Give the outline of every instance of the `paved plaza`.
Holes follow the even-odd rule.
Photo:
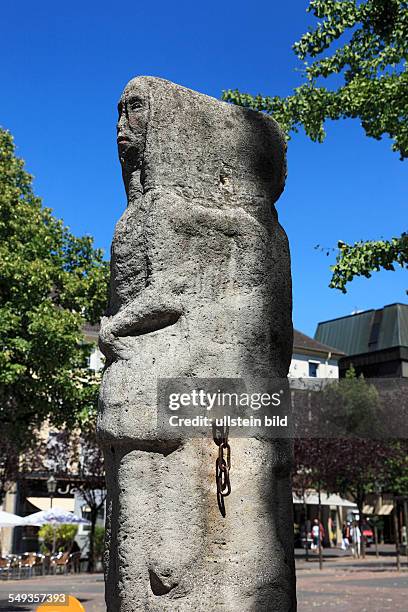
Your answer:
[[[379,612],[395,610],[407,610],[408,592],[408,566],[406,557],[401,557],[401,572],[396,572],[395,557],[389,549],[378,559],[371,553],[364,559],[355,560],[348,556],[344,556],[338,551],[326,551],[323,570],[319,571],[318,560],[314,555],[308,563],[302,558],[297,557],[297,587],[299,612],[306,612],[318,609],[339,612]],[[25,593],[62,593],[74,595],[80,600],[87,612],[105,612],[103,574],[81,574],[38,577],[20,580],[0,580],[0,611],[5,612],[34,612],[37,605],[22,603],[8,604],[8,594]],[[198,601],[196,611],[200,612],[200,606]]]
[[[408,568],[406,563],[402,563],[401,571],[397,573],[395,565],[395,558],[387,558],[386,563],[370,558],[357,561],[339,558],[324,561],[323,569],[319,570],[317,560],[309,563],[297,563],[297,584],[298,612],[304,612],[319,609],[323,611],[330,610],[338,612],[381,612],[389,610],[407,610],[408,594]]]

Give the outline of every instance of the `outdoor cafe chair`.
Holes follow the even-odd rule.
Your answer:
[[[8,579],[11,578],[15,578],[19,577],[20,568],[19,566],[20,562],[20,558],[15,555],[5,555],[0,557],[0,577]]]
[[[22,554],[19,559],[19,578],[21,578],[26,572],[29,578],[34,574],[39,573],[43,574],[43,567],[44,555],[34,552],[28,552]]]
[[[80,572],[80,568],[81,552],[68,553],[70,552],[66,552],[64,553],[59,553],[55,555],[51,558],[51,570],[54,574],[59,572],[67,574],[69,572],[74,571],[75,573]]]
[[[0,557],[0,577],[7,577],[7,580],[10,576],[10,572],[11,572],[13,568],[12,563],[12,557],[11,557],[4,556]]]
[[[50,564],[51,571],[55,574],[59,572],[67,574],[70,553],[66,552],[64,553],[58,553],[51,557]]]

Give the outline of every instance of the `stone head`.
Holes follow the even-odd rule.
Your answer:
[[[186,199],[197,198],[206,202],[218,202],[217,206],[240,206],[254,214],[255,209],[267,219],[271,213],[271,206],[283,190],[286,172],[284,139],[279,127],[271,117],[244,108],[231,105],[156,77],[140,76],[132,79],[126,86],[119,102],[119,117],[117,126],[119,155],[125,187],[129,201],[143,193],[157,189],[168,189]]]
[[[118,106],[117,139],[119,157],[124,172],[130,172],[140,169],[144,151],[149,113],[149,97],[147,88],[145,83],[139,79],[132,79],[125,88],[121,96]]]

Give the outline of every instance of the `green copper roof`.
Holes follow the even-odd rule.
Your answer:
[[[408,305],[396,303],[377,310],[370,310],[319,323],[315,335],[315,339],[322,343],[335,347],[348,355],[356,355],[398,346],[408,346]]]

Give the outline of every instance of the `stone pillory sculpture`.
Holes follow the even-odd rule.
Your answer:
[[[214,466],[217,448],[211,439],[197,438],[177,442],[157,434],[157,379],[163,377],[286,378],[292,350],[290,261],[286,236],[278,221],[274,204],[283,190],[285,178],[285,144],[277,123],[265,115],[221,102],[156,77],[137,77],[126,86],[119,104],[118,144],[128,205],[117,225],[112,246],[110,305],[101,326],[100,343],[107,360],[100,395],[99,436],[105,450],[108,490],[106,572],[106,594],[108,612],[172,611],[295,611],[292,504],[290,483],[291,441],[242,438],[233,439],[232,488],[226,516],[222,517],[215,501]]]

